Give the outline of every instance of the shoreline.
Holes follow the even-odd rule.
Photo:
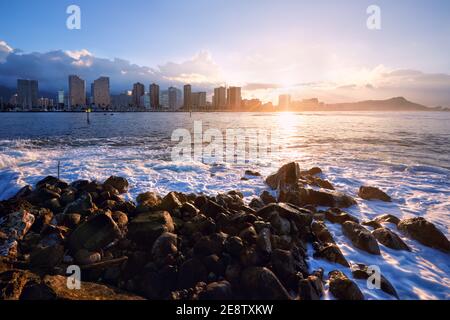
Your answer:
[[[0,272],[12,272],[23,281],[14,298],[19,298],[25,294],[32,298],[69,298],[66,283],[68,265],[79,265],[84,288],[95,289],[95,295],[88,289],[77,290],[70,298],[79,299],[159,299],[182,300],[211,299],[215,300],[250,299],[314,300],[323,298],[326,290],[337,299],[349,300],[366,298],[360,280],[368,277],[368,265],[358,265],[347,260],[333,231],[335,225],[341,228],[354,247],[378,258],[381,246],[389,246],[400,252],[410,252],[410,248],[398,235],[404,235],[423,244],[448,253],[450,246],[448,239],[433,225],[422,218],[401,220],[387,213],[370,221],[361,221],[344,210],[356,204],[354,197],[336,192],[330,182],[324,179],[320,167],[301,172],[297,163],[289,163],[264,179],[269,189],[247,204],[238,190],[211,196],[171,192],[163,196],[150,191],[140,194],[135,201],[126,201],[121,197],[129,188],[128,181],[119,177],[111,177],[104,182],[81,180],[68,183],[50,176],[37,183],[35,187],[25,186],[11,199],[0,202],[0,229],[1,249]],[[358,196],[365,201],[391,201],[389,196],[377,188],[362,187]],[[393,298],[401,298],[391,282],[395,280],[392,276],[384,278],[381,290]],[[41,284],[39,290],[30,293],[25,285],[32,280]],[[324,269],[310,267],[333,264],[337,268],[324,275]],[[388,229],[387,225],[395,224],[397,229]],[[248,170],[247,175],[259,175]],[[262,276],[266,281],[258,281]]]

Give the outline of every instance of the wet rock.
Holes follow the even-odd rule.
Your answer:
[[[281,217],[290,220],[294,222],[297,228],[297,229],[301,230],[305,227],[309,227],[312,221],[312,213],[308,210],[302,209],[286,203],[274,203],[266,206],[256,212],[256,215],[261,217],[268,222],[271,218],[271,217],[277,214]]]
[[[66,189],[69,185],[65,182],[55,177],[51,176],[47,176],[47,177],[41,180],[36,184],[36,188],[38,189],[41,188],[46,185],[50,185],[50,186],[62,189]]]
[[[266,182],[269,187],[273,189],[282,189],[291,188],[296,186],[300,177],[300,171],[299,164],[295,162],[291,162],[282,166],[276,173],[267,177]]]
[[[0,273],[0,300],[19,300],[21,294],[23,289],[29,281],[40,281],[39,277],[31,272],[22,270],[13,269]]]
[[[67,205],[65,209],[64,210],[63,214],[78,213],[82,215],[90,215],[97,209],[92,199],[92,197],[90,193],[84,192],[78,199],[71,203]]]
[[[273,271],[285,285],[286,287],[291,288],[296,288],[298,281],[298,272],[307,270],[300,270],[301,268],[295,260],[293,255],[290,251],[286,250],[275,249],[271,255],[271,263]]]
[[[333,296],[340,300],[364,300],[364,296],[359,288],[354,281],[350,280],[343,272],[336,270],[329,273],[329,289]]]
[[[207,256],[213,254],[221,254],[223,250],[224,246],[225,238],[220,234],[216,233],[211,235],[201,237],[194,246],[194,251],[195,255],[202,256]]]
[[[158,263],[164,263],[166,258],[170,255],[175,255],[178,251],[177,245],[178,243],[178,238],[176,234],[165,232],[158,237],[154,243],[151,252],[153,259]]]
[[[146,192],[138,195],[136,199],[137,203],[140,204],[147,202],[149,202],[154,206],[160,205],[159,204],[161,200],[158,195],[154,192]]]
[[[206,199],[205,203],[200,207],[196,205],[201,211],[205,216],[210,217],[214,219],[219,213],[225,213],[229,212],[224,207],[220,205],[216,202],[208,199]]]
[[[60,198],[60,202],[62,205],[66,205],[74,201],[75,201],[76,194],[75,191],[71,190],[67,190],[62,193]]]
[[[398,250],[402,250],[411,251],[411,250],[401,238],[396,234],[389,229],[385,228],[381,228],[375,229],[372,233],[375,238],[382,244],[392,249]]]
[[[163,210],[171,212],[173,212],[173,210],[178,209],[182,206],[182,203],[175,192],[170,192],[163,198],[159,207]]]
[[[200,211],[200,210],[195,207],[196,206],[188,202],[184,202],[180,210],[183,213],[183,217],[193,217],[197,215]]]
[[[290,300],[291,298],[288,293],[286,289],[272,271],[264,267],[251,267],[244,269],[241,275],[241,283],[247,297],[251,299],[260,300]]]
[[[76,252],[74,256],[76,262],[80,265],[89,265],[97,263],[101,261],[102,257],[100,253],[98,252],[91,252],[85,249],[81,249]]]
[[[367,226],[373,228],[374,230],[379,228],[383,228],[383,226],[378,222],[374,220],[370,220],[372,221],[365,221],[361,223],[363,226]]]
[[[66,277],[57,275],[58,276],[52,276],[48,275],[43,278],[43,283],[51,289],[56,295],[58,300],[143,300],[142,297],[123,292],[115,288],[109,286],[88,282],[81,282],[80,289],[76,290],[72,290],[67,286],[68,280]]]
[[[118,227],[111,217],[105,214],[98,214],[93,216],[74,230],[68,240],[68,245],[71,250],[75,252],[81,249],[85,249],[89,251],[95,251],[101,249],[120,237],[121,233]]]
[[[45,247],[38,247],[34,249],[30,256],[30,267],[33,269],[51,269],[58,265],[58,264],[62,262],[64,255],[64,250],[65,252],[64,246],[57,244],[56,245]]]
[[[365,186],[361,186],[358,193],[359,197],[366,200],[380,200],[386,202],[391,202],[391,197],[381,190],[375,187]]]
[[[167,265],[159,269],[147,269],[143,271],[143,275],[139,282],[138,286],[144,297],[154,300],[168,299],[172,291],[176,289],[177,277],[177,272],[175,267],[171,265]]]
[[[352,221],[359,224],[359,220],[355,217],[345,212],[344,212],[337,208],[332,208],[334,209],[327,210],[325,213],[325,218],[329,221],[333,223],[343,224],[344,222],[348,221]]]
[[[253,176],[258,177],[262,175],[259,172],[251,170],[246,170],[245,173],[245,175],[249,176]]]
[[[113,219],[120,228],[121,228],[125,227],[128,223],[128,217],[124,212],[120,211],[115,211],[112,213],[112,217]]]
[[[346,237],[350,239],[354,246],[369,253],[376,255],[381,255],[380,250],[377,242],[374,236],[367,229],[360,225],[352,221],[348,221],[342,224],[342,229],[343,233]]]
[[[326,226],[324,222],[318,221],[313,221],[311,225],[311,229],[313,234],[318,241],[322,243],[335,243],[335,242],[332,235]]]
[[[250,201],[249,206],[252,208],[256,210],[258,210],[265,206],[265,204],[261,199],[257,198],[254,198]]]
[[[51,224],[51,222],[53,218],[53,214],[50,210],[42,208],[42,209],[37,210],[33,210],[33,214],[35,217],[35,221],[30,229],[35,232],[40,233],[45,226]]]
[[[109,185],[113,187],[118,190],[119,193],[126,193],[128,190],[128,185],[129,187],[128,181],[124,178],[123,177],[111,176],[104,182],[104,185]]]
[[[310,275],[307,279],[303,279],[299,281],[299,288],[298,288],[300,300],[320,300],[323,295],[323,287],[322,280],[318,277],[314,275]]]
[[[323,246],[319,246],[314,254],[314,258],[321,258],[329,261],[334,263],[338,263],[346,267],[350,266],[339,248],[336,244],[330,243]]]
[[[434,248],[442,251],[448,253],[450,252],[450,242],[446,237],[435,225],[421,217],[412,218],[401,220],[398,225],[398,229],[405,234],[421,243],[426,246]]]
[[[277,213],[278,214],[273,214],[271,217],[270,222],[274,230],[275,234],[280,235],[289,235],[291,231],[291,225],[289,220],[287,219],[282,217]]]
[[[158,211],[156,212],[152,212],[142,213],[137,216],[129,223],[128,228],[128,232],[127,237],[132,240],[139,244],[144,245],[151,246],[158,237],[165,232],[173,233],[175,228],[174,223],[170,214],[166,211]]]
[[[6,216],[1,220],[3,220],[0,224],[0,231],[7,235],[8,239],[13,240],[21,240],[28,232],[35,221],[35,216],[26,210],[21,210],[10,214]]]
[[[299,188],[298,190],[286,193],[280,193],[279,202],[288,202],[302,207],[308,205],[322,206],[331,207],[346,208],[356,204],[356,201],[351,197],[345,194],[339,192],[333,191],[328,192],[326,191],[320,191],[312,189],[303,188]]]
[[[199,259],[194,258],[188,260],[182,264],[179,270],[178,277],[178,287],[184,289],[193,287],[196,283],[201,282],[206,282],[208,277],[207,269],[206,268]]]
[[[73,214],[62,215],[62,224],[67,227],[72,229],[77,227],[79,224],[81,220],[81,215],[77,213],[71,213]]]
[[[271,236],[271,232],[269,228],[264,228],[259,231],[258,236],[256,242],[256,248],[265,256],[269,256],[272,252]]]
[[[356,279],[361,279],[366,280],[371,276],[373,275],[373,271],[369,270],[369,269],[366,265],[362,264],[352,264],[351,268],[353,277]],[[382,275],[380,275],[380,289],[389,294],[399,299],[399,297],[395,289],[389,281]]]
[[[241,238],[236,236],[232,236],[232,237],[227,238],[224,244],[225,250],[232,255],[236,257],[240,256],[242,249],[243,251],[244,246],[243,242]]]
[[[206,289],[199,294],[199,299],[202,300],[212,300],[216,301],[219,300],[223,301],[227,300],[231,300],[234,298],[232,289],[231,285],[228,281],[224,280],[219,282],[214,282],[207,285]]]
[[[268,191],[263,191],[263,192],[260,196],[260,198],[263,202],[266,205],[270,204],[275,203],[277,202],[275,197],[271,195]]]
[[[245,243],[250,244],[256,244],[257,234],[255,229],[252,225],[242,230],[239,234],[239,236]]]
[[[310,175],[312,176],[320,174],[322,174],[322,170],[318,167],[314,167],[306,171],[301,171],[300,174],[302,176]]]
[[[388,223],[392,223],[396,225],[398,225],[400,221],[400,219],[393,215],[389,214],[386,214],[379,216],[374,219],[374,221],[379,222],[377,223],[382,223],[386,222]]]
[[[19,199],[28,197],[32,192],[33,190],[31,186],[29,185],[22,187],[13,197],[14,200],[18,200]]]

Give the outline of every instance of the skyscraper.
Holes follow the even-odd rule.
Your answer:
[[[145,89],[144,85],[138,82],[133,85],[132,96],[132,103],[134,107],[140,107],[141,105],[141,98],[145,93]]]
[[[288,109],[290,107],[291,101],[291,96],[288,94],[281,94],[283,95],[279,95],[279,99],[278,108],[281,109]]]
[[[110,98],[110,87],[109,78],[107,77],[101,77],[94,81],[93,86],[93,90],[92,94],[93,98],[93,103],[97,106],[105,107],[110,105],[111,101]]]
[[[86,85],[84,80],[79,77],[75,75],[70,75],[69,78],[69,96],[68,101],[69,107],[82,106],[86,105]]]
[[[227,103],[226,95],[227,91],[225,87],[219,87],[214,89],[213,104],[214,107],[218,108],[225,107]]]
[[[192,107],[192,102],[191,98],[192,88],[190,84],[184,86],[184,102],[183,106],[186,108],[188,108]]]
[[[154,83],[152,85],[151,83],[149,90],[150,100],[150,104],[152,109],[158,109],[160,105],[160,92],[159,85],[158,85]]]
[[[173,110],[177,109],[177,89],[173,87],[169,87],[168,91],[169,101],[169,109]]]
[[[227,91],[227,102],[228,106],[232,109],[239,109],[241,106],[241,100],[242,102],[241,93],[241,87],[229,87]]]
[[[34,107],[38,107],[38,81],[34,80],[30,80],[18,79],[17,84],[17,95],[18,93],[17,100],[18,98],[17,104],[24,110],[30,110]]]

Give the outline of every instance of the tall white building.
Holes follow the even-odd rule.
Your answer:
[[[93,102],[96,106],[105,107],[110,105],[111,104],[110,95],[110,82],[108,77],[101,77],[94,81],[93,86],[92,94],[93,98]]]
[[[75,75],[70,75],[69,78],[69,94],[68,101],[69,107],[81,106],[85,106],[86,102],[86,85],[84,80],[79,77]]]

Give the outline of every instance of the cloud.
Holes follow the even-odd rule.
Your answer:
[[[39,80],[39,89],[53,92],[63,89],[67,89],[68,75],[75,74],[86,80],[88,88],[91,82],[101,76],[109,76],[113,93],[132,88],[132,84],[139,81],[147,85],[153,82],[159,83],[162,87],[171,85],[180,86],[186,83],[191,83],[202,89],[210,88],[220,81],[220,69],[214,62],[208,52],[204,51],[181,63],[169,62],[154,68],[133,64],[129,61],[117,58],[109,59],[97,57],[87,50],[71,51],[58,50],[42,53],[37,52],[25,53],[12,49],[4,42],[0,42],[0,84],[15,88],[18,78],[35,79]]]
[[[244,90],[248,90],[250,91],[254,90],[269,89],[275,89],[281,87],[277,84],[273,83],[247,83],[243,88]]]

